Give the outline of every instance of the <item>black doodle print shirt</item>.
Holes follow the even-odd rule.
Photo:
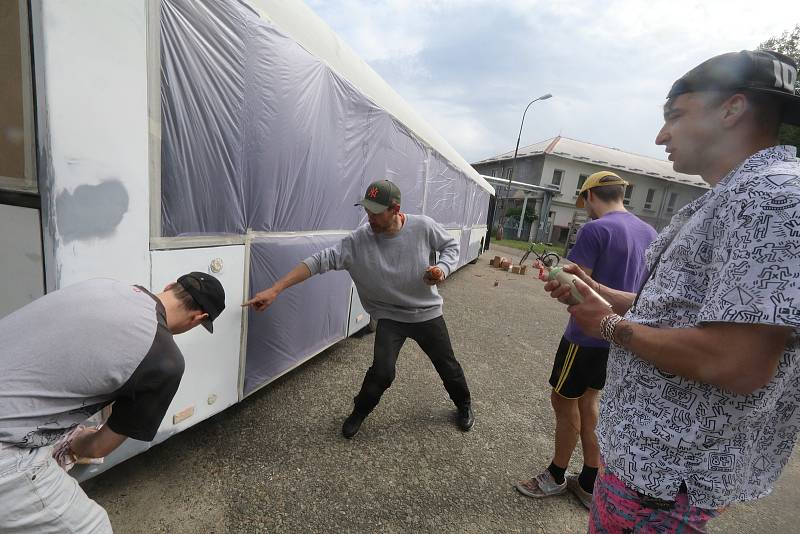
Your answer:
[[[773,381],[749,395],[738,395],[713,386],[662,372],[619,346],[612,345],[598,431],[602,453],[609,470],[639,492],[672,501],[682,482],[686,483],[691,504],[704,508],[714,508],[767,495],[789,459],[800,425],[800,165],[793,146],[777,146],[756,153],[704,195],[680,210],[647,251],[647,263],[656,273],[643,289],[637,306],[628,313],[625,319],[655,327],[689,327],[706,322],[722,322],[784,325],[793,327],[795,334],[785,348]],[[658,266],[652,265],[664,250]]]

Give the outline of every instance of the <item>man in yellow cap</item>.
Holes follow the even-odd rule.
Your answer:
[[[604,387],[609,346],[608,341],[585,335],[571,318],[557,350],[549,382],[552,387],[551,401],[556,417],[555,453],[550,466],[531,479],[518,481],[514,487],[523,494],[537,499],[562,494],[569,488],[587,508],[591,502],[593,487],[600,461],[600,455],[595,429],[597,423],[599,392]],[[594,279],[607,286],[627,291],[636,291],[646,276],[644,252],[656,235],[653,228],[625,209],[623,202],[627,182],[613,172],[603,171],[590,175],[581,188],[576,204],[577,208],[584,208],[592,220],[583,226],[578,234],[575,246],[570,251],[568,259],[579,266]],[[565,473],[579,436],[581,441],[585,464],[579,476]]]

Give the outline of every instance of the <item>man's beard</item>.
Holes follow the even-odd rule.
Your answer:
[[[390,225],[383,226],[370,222],[370,226],[374,234],[375,233],[383,233],[387,231],[389,226]]]

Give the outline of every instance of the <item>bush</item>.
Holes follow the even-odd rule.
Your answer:
[[[509,208],[506,212],[506,217],[513,218],[518,221],[520,217],[522,210],[521,208],[515,208]],[[526,210],[525,219],[525,223],[531,223],[539,218],[533,213],[532,207],[530,207]]]

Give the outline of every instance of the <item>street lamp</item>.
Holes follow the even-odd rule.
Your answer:
[[[509,175],[506,194],[503,204],[503,211],[501,214],[497,232],[499,236],[498,239],[502,239],[503,225],[504,224],[505,212],[507,209],[507,205],[510,194],[511,181],[515,171],[515,164],[517,157],[525,116],[530,106],[535,102],[548,99],[552,97],[552,94],[547,93],[529,102],[524,111],[521,122],[517,141],[512,162],[511,174]],[[519,224],[523,224],[521,220]]]

